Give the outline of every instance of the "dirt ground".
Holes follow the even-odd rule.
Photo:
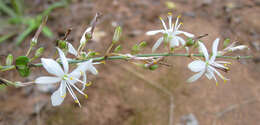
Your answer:
[[[50,57],[55,51],[55,39],[60,38],[68,28],[73,28],[72,32],[69,38],[73,45],[78,45],[82,33],[89,23],[96,12],[101,12],[103,15],[97,27],[96,34],[96,39],[89,43],[88,48],[103,53],[111,41],[113,34],[115,23],[121,25],[123,29],[122,44],[123,48],[123,52],[127,53],[133,45],[144,40],[148,42],[148,47],[141,53],[150,53],[153,45],[159,36],[155,36],[149,37],[145,35],[145,31],[161,28],[161,24],[158,17],[166,17],[168,12],[172,12],[175,17],[182,15],[181,19],[184,24],[183,29],[196,35],[208,34],[210,35],[202,39],[207,46],[211,46],[213,41],[216,37],[220,37],[222,41],[227,38],[249,46],[251,50],[238,53],[234,53],[234,55],[254,55],[254,60],[232,60],[231,71],[225,74],[230,80],[226,83],[221,82],[217,88],[214,81],[210,81],[204,77],[194,83],[190,84],[186,83],[186,79],[193,75],[186,66],[193,60],[182,57],[168,57],[166,61],[171,67],[162,66],[158,69],[154,71],[150,71],[142,69],[124,61],[109,61],[104,65],[98,65],[99,76],[89,76],[94,84],[86,90],[89,97],[87,100],[79,95],[82,106],[81,108],[74,104],[71,97],[67,97],[62,105],[58,107],[51,107],[50,98],[51,93],[44,93],[38,90],[36,85],[23,88],[17,88],[11,87],[0,91],[0,125],[168,125],[170,105],[170,96],[150,84],[153,84],[165,87],[172,94],[174,107],[173,120],[173,125],[189,125],[184,123],[183,117],[189,114],[193,114],[200,125],[255,125],[260,124],[260,105],[259,101],[260,93],[259,77],[260,73],[260,20],[260,0],[176,0],[172,1],[175,5],[174,9],[167,8],[164,0],[73,0],[71,4],[66,8],[56,9],[50,16],[47,24],[55,34],[55,38],[50,39],[40,35],[39,45],[47,48],[43,56]],[[28,47],[29,42],[25,42],[17,48],[11,40],[0,45],[0,55],[5,55],[11,53],[17,56],[23,54]],[[29,78],[25,79],[20,78],[17,72],[10,72],[0,73],[1,77],[17,80],[29,81],[35,79],[41,74],[47,73],[41,68],[35,68]],[[39,2],[28,2],[28,11],[32,14],[39,12],[50,3],[43,0],[34,0]],[[161,52],[166,51],[162,48],[159,48]]]

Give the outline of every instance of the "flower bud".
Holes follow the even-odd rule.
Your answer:
[[[44,51],[44,48],[42,47],[40,48],[38,48],[35,53],[35,57],[37,57],[37,58],[41,56]]]
[[[12,54],[9,54],[6,59],[6,65],[12,65],[13,61],[13,57]]]
[[[122,46],[120,45],[119,45],[114,49],[114,53],[117,53],[122,50]]]
[[[112,42],[114,44],[118,42],[122,33],[122,30],[120,26],[117,26],[115,30]]]

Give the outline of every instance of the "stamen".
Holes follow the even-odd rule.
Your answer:
[[[88,87],[92,85],[92,82],[91,81],[87,83],[86,82],[85,86]]]
[[[173,14],[170,12],[168,12],[168,15],[171,16]]]
[[[162,17],[159,17],[160,20],[163,20]]]
[[[218,86],[218,82],[216,82],[216,86]]]
[[[181,18],[181,14],[180,16],[179,14],[177,18]]]
[[[86,94],[84,94],[85,98],[88,99],[88,95]]]
[[[70,77],[70,80],[73,80],[73,77]]]
[[[74,100],[75,103],[79,104],[79,101],[78,100]]]
[[[66,97],[66,94],[65,94],[60,97],[64,98]]]

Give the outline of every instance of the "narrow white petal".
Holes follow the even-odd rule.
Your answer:
[[[81,91],[84,91],[86,86],[87,81],[87,77],[86,73],[83,73],[83,80],[84,84],[82,84],[82,88]]]
[[[178,36],[175,37],[180,41],[183,46],[186,44],[185,40],[182,38]]]
[[[225,80],[229,80],[226,78],[214,68],[212,67],[210,67],[212,70],[213,71],[222,79]]]
[[[60,77],[56,77],[42,76],[43,77],[38,77],[35,81],[36,84],[51,84],[56,83],[62,80],[61,79]]]
[[[187,82],[191,83],[192,82],[196,81],[197,80],[204,74],[205,70],[202,71],[198,73],[197,73],[188,79]]]
[[[186,32],[178,30],[177,32],[176,30],[176,35],[179,34],[184,34],[186,36],[191,38],[194,37],[194,34],[193,34]]]
[[[41,58],[41,63],[42,61],[43,66],[50,74],[58,76],[63,76],[64,74],[64,73],[62,69],[58,63],[52,59]]]
[[[64,84],[64,80],[61,84],[63,84],[63,85],[59,87],[59,89],[54,92],[51,96],[51,101],[53,106],[57,106],[61,105],[66,95],[66,86]],[[61,95],[62,92],[64,95]]]
[[[146,35],[154,35],[158,33],[164,33],[164,30],[152,30],[154,31],[150,31],[146,32]]]
[[[80,44],[84,44],[86,41],[86,34],[90,32],[92,29],[92,27],[88,27],[83,34],[80,41]]]
[[[198,41],[199,45],[199,48],[202,52],[204,56],[206,61],[210,60],[209,59],[209,55],[207,49],[203,43],[199,42]]]
[[[192,62],[188,65],[188,67],[189,69],[194,72],[199,72],[205,70],[206,66],[206,63],[200,60],[196,60]]]
[[[213,43],[212,52],[212,56],[210,60],[212,62],[214,62],[218,53],[217,49],[218,47],[219,42],[219,38],[217,38]]]
[[[66,73],[68,73],[69,67],[69,65],[67,59],[65,55],[61,49],[57,48],[57,49],[59,53],[60,58],[64,69],[65,74]]]
[[[68,43],[68,52],[74,55],[75,56],[79,55],[78,54],[77,52],[71,43]]]
[[[163,41],[163,37],[162,37],[158,39],[152,48],[152,52],[154,52],[160,45]]]
[[[225,64],[230,64],[230,62],[224,61],[215,61],[216,63]]]

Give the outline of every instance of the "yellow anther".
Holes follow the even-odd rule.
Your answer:
[[[88,99],[88,95],[86,94],[84,94],[85,98]]]
[[[224,80],[224,83],[228,82],[226,81],[228,80]]]
[[[73,101],[76,103],[79,103],[79,101],[77,100]]]
[[[91,81],[87,83],[86,82],[85,86],[88,87],[93,84],[92,83]]]
[[[180,15],[176,18],[181,18],[181,15]]]
[[[73,80],[73,77],[70,77],[70,80]]]
[[[66,94],[65,94],[60,97],[64,98],[66,97]]]
[[[155,61],[154,60],[154,64],[157,64],[159,62]]]
[[[216,86],[218,86],[218,82],[216,82]]]
[[[180,25],[183,25],[183,22],[180,22]]]
[[[98,52],[94,53],[97,55],[100,55],[100,53]]]
[[[90,52],[92,52],[92,50],[90,49],[87,50]]]
[[[106,61],[101,61],[100,63],[106,64]]]
[[[163,20],[162,17],[159,17],[160,20]]]
[[[169,13],[167,14],[171,16],[173,14],[171,12],[167,12]]]
[[[228,64],[224,64],[225,68]]]

